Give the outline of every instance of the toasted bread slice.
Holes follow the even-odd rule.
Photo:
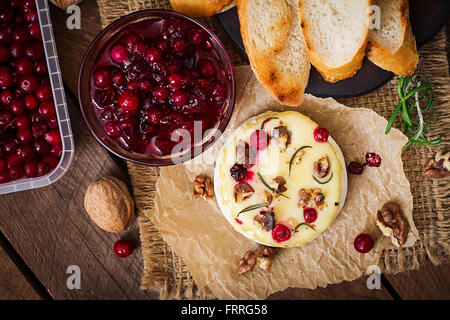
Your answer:
[[[322,75],[327,82],[335,82],[347,78],[352,77],[361,66],[364,57],[368,38],[369,28],[369,17],[372,0],[298,0],[298,6],[302,32],[306,42],[307,52],[311,62]]]
[[[174,10],[188,15],[198,17],[202,16],[209,17],[213,15],[218,12],[224,11],[228,9],[235,4],[235,0],[171,0],[171,5]]]
[[[257,78],[268,91],[281,103],[287,105],[298,105],[302,103],[304,91],[309,78],[310,64],[306,52],[305,44],[301,32],[297,9],[295,0],[237,0],[241,33],[251,66]]]
[[[366,52],[368,59],[378,66],[386,70],[391,71],[399,75],[411,75],[415,71],[418,61],[418,57],[414,35],[413,35],[409,19],[409,7],[408,0],[375,0],[374,4],[380,7],[381,24],[379,29],[372,29],[369,33],[369,41]]]

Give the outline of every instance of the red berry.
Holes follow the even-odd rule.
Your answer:
[[[151,91],[152,87],[152,86],[149,81],[145,80],[143,80],[138,83],[140,89],[146,93],[149,93]]]
[[[28,144],[24,144],[26,145],[20,145],[17,149],[16,154],[22,159],[26,161],[30,161],[34,159],[36,156],[36,152],[34,148],[30,145]]]
[[[253,132],[250,136],[250,146],[252,146],[255,150],[260,151],[265,150],[270,142],[270,138],[268,134],[265,130],[259,129]]]
[[[279,223],[278,222],[272,230],[272,237],[274,241],[279,242],[283,242],[289,240],[291,236],[291,231],[288,227],[283,224]]]
[[[8,169],[15,166],[20,166],[22,163],[22,157],[20,156],[16,153],[12,153],[8,155],[6,160]]]
[[[114,251],[117,256],[121,258],[123,258],[127,257],[132,254],[134,250],[134,246],[132,242],[128,240],[118,240],[114,245]]]
[[[188,99],[187,94],[183,91],[175,91],[172,95],[171,97],[172,103],[176,105],[176,106],[180,106],[180,107],[186,104]]]
[[[128,59],[128,52],[126,48],[124,46],[120,45],[117,45],[113,47],[111,51],[111,57],[115,62],[122,63],[126,62]]]
[[[15,43],[10,44],[10,53],[14,58],[18,59],[22,57],[24,53],[24,50],[23,45],[17,42],[13,42]]]
[[[43,122],[35,122],[37,123],[33,123],[32,128],[33,135],[37,137],[42,136],[47,133],[48,128],[46,124]]]
[[[42,161],[48,164],[50,168],[51,169],[55,169],[59,162],[59,158],[51,154],[48,154],[42,157]]]
[[[12,40],[16,42],[21,43],[25,42],[27,39],[27,31],[25,27],[22,26],[18,26],[20,27],[15,28],[12,34]]]
[[[172,47],[175,52],[181,54],[185,52],[187,48],[187,44],[185,40],[180,38],[179,38],[172,40]]]
[[[314,139],[318,142],[327,142],[328,140],[329,134],[328,130],[319,126],[315,128],[313,135],[314,135]]]
[[[56,116],[56,111],[55,107],[54,102],[49,100],[50,101],[46,101],[42,102],[39,108],[39,113],[45,118],[50,118]]]
[[[374,246],[374,241],[370,235],[366,234],[360,234],[355,238],[354,242],[354,246],[355,250],[361,253],[366,253],[370,251]]]
[[[155,107],[151,107],[153,108],[150,108],[147,114],[147,120],[152,124],[159,124],[161,120],[162,116],[162,113]]]
[[[14,166],[10,168],[9,169],[9,175],[12,180],[16,180],[22,178],[24,173],[22,167],[18,166]]]
[[[202,42],[204,37],[202,31],[198,29],[196,29],[192,31],[190,35],[190,39],[193,44],[198,45]]]
[[[50,168],[49,164],[43,161],[40,161],[37,165],[37,174],[38,176],[42,176],[50,172],[51,169]]]
[[[34,75],[30,74],[22,76],[19,80],[19,86],[21,90],[25,93],[33,93],[37,89],[39,82],[39,81]]]
[[[13,82],[13,77],[10,71],[6,68],[1,68],[0,71],[0,87],[6,88],[7,87],[11,86]]]
[[[22,100],[20,99],[15,99],[17,100],[13,100],[10,104],[9,107],[11,111],[12,112],[17,115],[18,115],[22,114],[25,110],[25,106]]]
[[[124,83],[125,79],[124,74],[120,71],[117,72],[113,74],[113,79],[112,77],[114,84],[118,85],[122,85],[120,84]]]
[[[94,79],[95,85],[101,88],[105,88],[109,87],[112,83],[112,77],[110,71],[106,68],[101,68],[97,70],[96,70],[94,74]]]
[[[4,170],[6,171],[0,172],[0,183],[5,183],[10,181],[10,178],[8,170]]]
[[[108,135],[113,137],[117,137],[121,135],[121,132],[118,127],[116,121],[110,121],[106,123],[104,127],[105,130]]]
[[[378,154],[370,152],[367,152],[365,156],[366,160],[366,164],[371,167],[379,167],[381,164],[381,158]]]
[[[0,94],[0,103],[5,104],[3,105],[8,105],[13,101],[14,97],[14,96],[10,90],[3,90]]]
[[[6,62],[9,59],[10,51],[8,48],[0,43],[0,63]]]
[[[31,42],[25,42],[24,45],[24,55],[30,59],[34,61],[40,60],[44,55],[44,50],[41,43],[37,42],[38,41],[34,42],[30,41]]]
[[[182,79],[181,75],[177,74],[172,74],[168,76],[169,88],[173,91],[179,90],[182,86]]]
[[[38,176],[38,172],[37,163],[35,162],[29,162],[24,165],[24,174],[29,178],[33,178]]]
[[[30,117],[26,114],[25,114],[18,116],[15,120],[15,125],[18,130],[29,128],[31,125],[31,121]]]
[[[318,214],[316,209],[315,208],[307,207],[303,209],[303,214],[305,222],[310,223],[311,223],[317,220]]]
[[[198,66],[201,73],[205,78],[211,78],[215,76],[215,70],[213,65],[210,60],[204,59],[202,59],[198,61]]]
[[[24,98],[25,107],[29,110],[31,110],[35,109],[38,105],[39,103],[35,96],[30,94],[31,95],[26,95]]]
[[[26,128],[18,131],[17,136],[17,140],[21,143],[31,143],[33,140],[33,136],[32,132],[30,128]]]
[[[4,171],[7,167],[6,162],[6,160],[2,158],[0,158],[0,172]]]
[[[43,138],[39,138],[34,141],[34,147],[36,151],[39,155],[43,155],[48,154],[51,150],[51,145],[49,145]]]
[[[24,13],[24,17],[26,22],[29,23],[38,22],[38,16],[36,11],[28,11]]]
[[[36,98],[42,101],[50,100],[53,96],[52,94],[52,90],[50,85],[41,85],[36,89],[35,94]]]
[[[153,94],[155,97],[157,99],[161,101],[162,101],[168,98],[169,92],[167,88],[160,86],[158,86],[153,89]]]
[[[34,72],[39,75],[46,75],[48,71],[46,62],[44,61],[46,60],[43,60],[36,63],[34,68]]]
[[[34,67],[33,63],[30,60],[26,59],[21,59],[16,62],[16,69],[17,73],[21,75],[25,75],[30,73],[33,71]]]
[[[39,23],[31,23],[28,27],[28,35],[32,38],[40,38],[41,34],[41,32],[40,28]]]
[[[363,165],[355,161],[351,161],[348,166],[348,170],[350,173],[359,175],[363,173]]]
[[[152,48],[147,49],[146,54],[146,58],[149,63],[155,63],[160,61],[162,57],[162,53],[161,49],[154,47],[150,47]]]
[[[139,106],[139,97],[135,95],[128,91],[124,91],[119,95],[118,99],[118,103],[121,108],[125,111],[132,111],[138,108]]]
[[[51,129],[46,133],[44,137],[47,142],[51,145],[60,144],[61,142],[61,138],[60,133],[58,129]]]

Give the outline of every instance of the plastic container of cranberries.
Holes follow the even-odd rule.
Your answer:
[[[42,176],[34,178],[27,178],[24,174],[23,178],[0,184],[0,194],[4,194],[43,187],[53,183],[63,176],[70,166],[74,152],[74,143],[64,90],[56,47],[53,33],[53,29],[47,0],[35,0],[36,7],[36,11],[38,15],[43,47],[44,49],[48,72],[53,95],[53,101],[55,105],[58,124],[58,129],[61,137],[62,151],[59,161],[55,168],[48,173]]]
[[[200,22],[192,18],[178,12],[163,10],[141,10],[127,15],[117,20],[105,28],[93,41],[85,54],[80,71],[78,83],[78,94],[81,110],[88,127],[99,142],[112,153],[126,160],[150,166],[165,166],[177,164],[191,159],[199,155],[212,145],[225,130],[231,117],[234,108],[236,88],[234,70],[230,57],[225,47],[214,33]],[[112,66],[117,70],[122,67],[121,72],[111,71],[113,75],[120,73],[124,74],[120,83],[131,81],[120,63],[130,58],[122,55],[127,53],[121,48],[112,53],[118,42],[123,45],[123,32],[127,32],[139,23],[151,21],[172,21],[169,19],[178,19],[190,24],[191,32],[195,29],[201,30],[210,47],[214,50],[221,69],[220,73],[226,90],[221,108],[221,113],[210,128],[219,130],[219,134],[205,134],[200,141],[194,141],[194,146],[180,153],[154,154],[147,152],[151,148],[146,145],[145,153],[128,149],[120,143],[121,136],[115,138],[112,134],[115,129],[108,133],[106,131],[107,121],[114,122],[110,119],[103,122],[99,119],[98,112],[110,107],[106,104],[100,108],[95,101],[94,88],[98,88],[97,81],[93,88],[93,74],[102,67],[108,68]],[[173,99],[181,105],[186,102],[183,96],[177,96],[172,93],[152,91],[154,98],[165,100],[160,95],[173,94],[167,99]],[[113,103],[121,107],[114,107],[116,113],[118,108],[123,107],[120,111],[125,113],[132,109],[127,105],[121,105],[120,101],[121,93],[127,93],[128,88],[120,89],[119,96]],[[161,59],[157,53],[149,51],[142,55],[150,64],[153,59]],[[154,49],[158,40],[156,35],[154,40],[142,40],[148,46],[145,50]],[[145,84],[135,90],[153,89],[159,84],[151,83]],[[153,34],[153,31],[141,29],[142,34]],[[175,48],[174,40],[172,40],[172,53],[176,52],[179,47]],[[105,88],[118,87],[113,78],[110,86]],[[167,81],[174,74],[167,72]],[[109,53],[109,58],[103,59],[105,52]],[[133,96],[130,96],[129,103],[133,104]],[[169,92],[170,82],[169,81],[166,88]],[[141,103],[136,111],[141,111]],[[122,121],[112,118],[117,122]],[[199,54],[195,50],[194,55]]]

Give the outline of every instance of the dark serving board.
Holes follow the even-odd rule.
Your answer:
[[[306,92],[321,97],[333,97],[337,98],[357,96],[368,92],[378,88],[393,77],[393,73],[381,69],[365,58],[362,66],[352,78],[342,80],[332,84],[325,81],[313,66],[312,66]],[[417,46],[420,47],[429,40],[440,30],[447,18],[450,8],[450,0],[410,0],[410,18],[414,35],[415,35]],[[237,11],[236,7],[227,11],[216,15],[224,29],[236,45],[240,50],[244,57],[248,60],[240,33],[240,29]]]

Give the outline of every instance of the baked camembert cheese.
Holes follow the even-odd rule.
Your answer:
[[[268,112],[253,118],[241,125],[227,141],[218,155],[214,176],[214,188],[219,206],[223,214],[236,230],[250,239],[267,246],[284,247],[293,247],[306,244],[329,227],[343,206],[347,190],[347,179],[344,158],[339,147],[326,130],[306,116],[294,111],[279,112]]]

